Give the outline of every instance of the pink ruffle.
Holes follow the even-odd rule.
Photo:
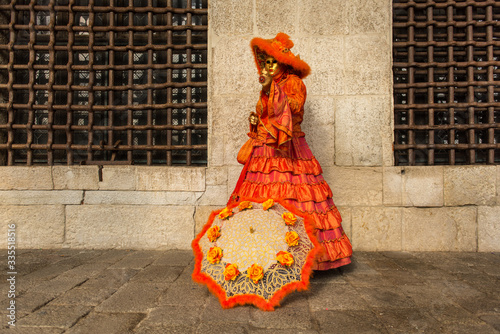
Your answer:
[[[320,165],[318,161],[314,158],[310,160],[294,160],[289,158],[279,157],[268,158],[264,157],[252,157],[249,163],[248,171],[253,172],[259,172],[263,173],[268,174],[273,171],[287,172],[291,172],[295,175],[302,174],[309,174],[318,175],[322,174],[322,170]]]
[[[341,238],[333,240],[321,242],[321,246],[326,250],[322,253],[316,258],[318,262],[325,262],[330,261],[333,259],[338,259],[350,257],[352,254],[352,246],[349,240],[345,234]]]
[[[283,199],[293,199],[299,202],[313,201],[316,202],[322,202],[333,196],[328,185],[324,182],[313,184],[302,183],[300,184],[294,184],[290,182],[286,182],[258,183],[245,180],[241,186],[240,191],[240,195],[243,197],[264,198]]]
[[[312,185],[320,183],[325,182],[324,178],[320,175],[308,174],[303,174],[295,175],[290,172],[272,171],[268,174],[257,172],[248,172],[245,179],[251,182],[264,184],[268,183],[279,182],[281,183],[286,182],[290,182],[294,184],[310,184]]]

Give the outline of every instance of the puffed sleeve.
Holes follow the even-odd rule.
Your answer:
[[[306,91],[306,87],[302,80],[298,76],[293,75],[288,78],[286,84],[282,87],[287,97],[288,102],[292,112],[292,114],[297,114],[302,112],[303,108],[306,98],[307,93]]]

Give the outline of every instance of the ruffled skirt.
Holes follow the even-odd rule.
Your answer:
[[[332,193],[330,188],[323,178],[321,167],[313,155],[304,137],[293,137],[290,152],[280,151],[264,145],[255,147],[241,177],[231,198],[235,199],[240,197],[259,201],[271,198],[283,200],[287,204],[294,206],[303,213],[310,216],[314,221],[318,240],[323,248],[316,260],[313,270],[327,270],[351,263],[352,247],[342,228],[340,214],[332,199]]]

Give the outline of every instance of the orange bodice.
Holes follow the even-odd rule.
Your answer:
[[[276,147],[280,145],[294,137],[303,137],[304,133],[301,130],[301,124],[303,119],[304,109],[304,105],[306,98],[306,88],[302,80],[294,74],[285,73],[274,79],[270,89],[269,94],[262,92],[256,107],[256,111],[259,118],[259,122],[256,129],[258,141],[264,143],[272,142],[274,136],[274,141],[278,141]],[[289,111],[291,119],[287,119],[287,113]]]

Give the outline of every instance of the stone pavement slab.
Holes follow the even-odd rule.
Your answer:
[[[222,309],[218,301],[205,286],[194,283],[190,278],[195,264],[191,251],[77,250],[26,250],[17,253],[18,273],[16,277],[16,326],[8,326],[7,319],[9,300],[7,296],[9,285],[1,281],[0,312],[3,320],[0,324],[0,333],[46,334],[59,333],[149,333],[256,334],[379,333],[500,333],[500,253],[401,252],[354,252],[353,264],[334,270],[314,273],[309,291],[288,295],[274,312],[264,312],[252,306],[240,306],[226,310]],[[6,278],[7,272],[5,267],[2,281]]]

